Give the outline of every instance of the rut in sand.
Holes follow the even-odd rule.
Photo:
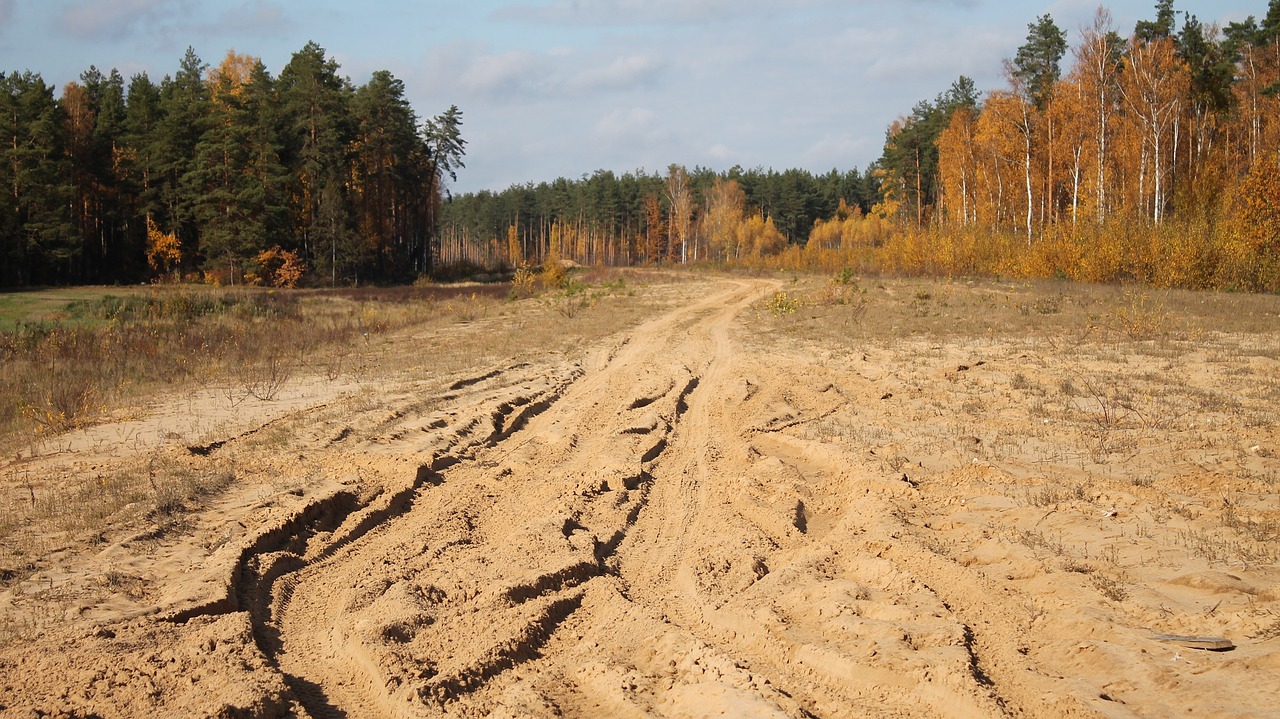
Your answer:
[[[958,339],[953,345],[866,336],[812,341],[805,317],[771,318],[764,302],[782,283],[761,279],[718,279],[681,292],[654,320],[594,344],[585,355],[508,359],[384,391],[353,410],[340,407],[273,421],[304,429],[281,461],[315,466],[306,484],[252,500],[231,492],[185,537],[129,537],[101,551],[109,558],[158,549],[149,571],[178,566],[167,559],[200,556],[199,572],[170,571],[177,593],[128,618],[87,625],[0,654],[0,712],[56,709],[106,717],[136,716],[141,705],[170,716],[329,717],[959,717],[963,719],[1123,717],[1193,713],[1220,719],[1270,716],[1276,635],[1256,618],[1250,631],[1228,631],[1255,606],[1272,611],[1273,565],[1192,572],[1157,491],[1124,481],[1032,490],[1051,480],[1037,447],[1073,446],[1055,424],[1025,421],[1031,347]],[[1179,651],[1152,639],[1153,634],[1218,635],[1237,640],[1231,653]],[[203,462],[241,451],[259,429],[188,451]],[[1156,559],[1103,564],[1102,543]],[[244,532],[201,554],[196,539],[232,535],[234,525]],[[1238,608],[1214,617],[1226,595]],[[1107,584],[1108,566],[1130,572]],[[1020,451],[1004,436],[1029,437]],[[1258,466],[1271,456],[1244,453]]]

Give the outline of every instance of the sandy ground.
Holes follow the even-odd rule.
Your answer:
[[[216,393],[67,438],[60,452],[1,470],[11,504],[41,480],[102,475],[139,460],[203,472],[233,464],[236,479],[179,520],[94,529],[88,543],[15,532],[35,571],[3,570],[0,717],[200,717],[1273,717],[1280,716],[1280,433],[1280,319],[1275,298],[1262,305],[1261,331],[1176,331],[1138,326],[1167,316],[1116,313],[1129,338],[1079,298],[1019,299],[1016,288],[880,285],[863,311],[843,304],[775,316],[764,308],[786,280],[726,279],[677,284],[650,320],[577,352],[513,358],[462,373],[360,387],[302,380],[276,403],[246,404],[194,431],[173,428],[213,414]],[[1027,327],[937,332],[1017,307]],[[1033,323],[1067,313],[1082,308],[1082,322],[1039,331]],[[900,319],[875,323],[891,307],[906,308]],[[1206,649],[1204,639],[1226,639],[1232,648]]]

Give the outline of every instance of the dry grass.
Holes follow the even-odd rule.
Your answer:
[[[43,307],[37,320],[15,319],[12,328],[0,333],[0,450],[5,456],[35,440],[90,425],[157,392],[217,384],[241,399],[273,400],[294,375],[321,371],[332,380],[342,374],[351,354],[389,332],[428,322],[468,322],[482,318],[508,294],[507,286],[442,287],[297,291],[167,287],[121,293],[106,289],[98,296],[79,294],[55,313]]]
[[[146,518],[157,522],[175,517],[197,505],[201,500],[222,490],[236,480],[235,460],[183,462],[171,456],[155,455],[150,460],[124,468],[114,468],[110,471],[95,471],[64,477],[59,482],[48,482],[47,478],[35,477],[16,467],[10,468],[4,483],[21,489],[9,494],[5,506],[0,507],[0,538],[8,538],[19,529],[34,526],[48,527],[62,532],[87,536],[91,540],[110,522],[131,518]],[[14,548],[21,550],[20,542]]]
[[[823,420],[820,432],[847,445],[900,446],[940,472],[980,456],[1020,481],[993,489],[1028,509],[1058,517],[1100,517],[1116,508],[1110,503],[1135,494],[1154,509],[1138,518],[1122,510],[1148,557],[1177,551],[1218,566],[1262,566],[1275,561],[1280,545],[1275,495],[1280,469],[1276,441],[1280,418],[1280,297],[1041,281],[955,280],[863,277],[865,311],[856,323],[844,320],[842,306],[819,302],[834,282],[831,277],[779,273],[788,296],[806,299],[795,313],[775,315],[762,305],[748,322],[746,341],[763,350],[825,359],[841,369],[855,371],[878,382],[869,394],[887,414],[871,423],[835,416]],[[1017,544],[1052,553],[1068,549],[1054,534],[1042,532],[1011,537]],[[963,437],[982,434],[982,450],[955,452]],[[1122,584],[1094,587],[1110,598],[1124,593]]]
[[[54,534],[91,542],[106,528],[141,518],[156,522],[177,518],[235,481],[235,464],[208,458],[175,459],[159,452],[144,464],[117,464],[88,474],[34,475],[22,451],[37,441],[55,449],[65,432],[116,416],[157,396],[214,386],[232,409],[246,403],[271,402],[293,382],[442,379],[483,366],[541,352],[578,353],[664,307],[646,290],[652,282],[682,282],[691,278],[638,272],[571,272],[571,290],[551,290],[526,300],[510,301],[510,287],[474,285],[283,292],[164,288],[117,297],[79,298],[58,318],[18,324],[13,332],[0,335],[0,380],[5,386],[0,442],[7,460],[0,469],[0,536],[21,552],[40,552],[30,537]],[[257,438],[261,449],[279,451],[293,441],[288,432],[266,432]],[[210,428],[216,437],[178,437],[184,445],[227,438]],[[11,572],[23,563],[0,555],[0,570]],[[691,290],[663,298],[666,303],[690,297]],[[576,304],[573,312],[559,310],[566,296]]]

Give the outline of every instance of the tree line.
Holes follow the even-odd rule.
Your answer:
[[[0,285],[137,282],[169,276],[225,283],[292,284],[306,271],[326,284],[406,280],[431,270],[436,254],[433,245],[445,184],[462,165],[461,113],[455,106],[431,119],[420,120],[406,99],[404,84],[386,71],[375,71],[367,83],[356,88],[320,46],[308,42],[274,78],[259,59],[231,52],[212,69],[189,48],[175,73],[156,83],[142,72],[127,82],[115,69],[106,75],[92,67],[62,89],[60,96],[35,72],[0,73]]]
[[[1065,32],[1046,14],[1029,23],[1026,41],[1005,64],[1006,85],[979,98],[965,77],[934,102],[924,102],[888,129],[883,156],[874,170],[882,190],[875,214],[915,228],[941,228],[950,235],[1019,238],[1026,247],[1005,246],[996,257],[966,257],[964,262],[1028,274],[1055,272],[1103,280],[1132,278],[1166,285],[1219,286],[1280,290],[1280,0],[1271,0],[1265,17],[1216,27],[1175,9],[1173,0],[1158,0],[1153,19],[1138,22],[1126,39],[1115,30],[1109,12],[1100,7],[1074,48],[1068,48]]]
[[[604,169],[580,178],[516,185],[500,192],[482,191],[454,196],[441,213],[441,262],[470,266],[513,267],[522,262],[539,263],[552,256],[588,264],[687,263],[697,261],[722,261],[777,251],[789,243],[805,243],[816,220],[832,216],[845,204],[869,208],[876,198],[876,182],[856,169],[816,175],[804,170],[732,169],[722,172],[673,164],[663,173],[640,170],[618,174]]]
[[[141,74],[128,83],[92,68],[57,97],[37,74],[0,75],[0,106],[5,122],[0,170],[0,284],[18,285],[197,277],[206,281],[290,284],[309,272],[313,282],[403,281],[438,269],[509,268],[559,257],[587,264],[730,262],[793,267],[853,267],[868,271],[994,274],[1280,291],[1280,0],[1270,0],[1265,17],[1215,27],[1158,0],[1154,15],[1123,38],[1102,7],[1073,48],[1049,14],[1029,22],[1027,40],[1005,63],[1006,86],[983,94],[966,77],[889,125],[881,157],[865,170],[714,170],[671,164],[664,172],[608,172],[448,197],[443,185],[462,165],[461,113],[455,108],[422,122],[405,100],[403,84],[384,71],[355,88],[313,42],[296,54],[276,78],[255,59],[234,54],[211,70],[189,50],[177,73],[156,84]]]
[[[983,94],[964,76],[933,100],[923,101],[888,127],[881,157],[867,169],[816,176],[801,170],[716,172],[673,165],[664,173],[597,174],[466,195],[445,208],[441,258],[452,263],[504,265],[556,255],[591,263],[734,261],[798,268],[851,266],[871,271],[1060,276],[1092,281],[1135,280],[1168,286],[1280,290],[1280,0],[1270,0],[1266,16],[1218,27],[1176,10],[1172,0],[1158,0],[1153,19],[1138,22],[1126,39],[1114,28],[1109,12],[1101,7],[1074,47],[1049,14],[1030,22],[1026,42],[1004,63],[1007,86]]]

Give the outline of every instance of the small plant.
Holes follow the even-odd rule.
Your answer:
[[[487,314],[487,306],[480,301],[477,293],[473,292],[469,297],[456,303],[450,303],[447,307],[459,322],[471,322],[484,316]]]
[[[512,292],[515,298],[520,299],[526,299],[533,296],[536,292],[539,279],[539,272],[535,269],[526,263],[521,263],[514,274]]]
[[[261,364],[250,368],[245,377],[245,389],[246,393],[261,401],[273,401],[292,376],[293,368],[281,351],[273,350],[264,359]]]
[[[776,291],[766,304],[766,308],[776,317],[794,314],[799,311],[803,305],[802,300],[796,297],[792,297],[786,291]]]
[[[1040,299],[1033,303],[1032,308],[1037,314],[1046,315],[1056,314],[1061,311],[1062,299],[1062,295],[1060,295]]]
[[[1128,593],[1119,581],[1100,573],[1094,573],[1090,575],[1090,580],[1092,584],[1103,596],[1112,601],[1117,602],[1121,602],[1128,598]]]
[[[587,286],[568,277],[564,282],[562,291],[556,295],[555,308],[558,313],[567,318],[574,318],[579,311],[594,305],[595,299],[589,296]]]
[[[1031,529],[1019,532],[1016,538],[1018,542],[1034,550],[1043,549],[1056,556],[1067,556],[1067,548],[1062,539],[1054,540],[1037,530]]]
[[[1118,308],[1111,315],[1118,330],[1133,340],[1148,340],[1168,333],[1169,316],[1161,302],[1151,300],[1147,292],[1140,293],[1126,292],[1126,305]]]
[[[89,377],[62,371],[51,378],[37,400],[24,404],[21,408],[22,415],[35,425],[39,434],[56,434],[88,424],[103,407],[96,399],[97,390]]]

